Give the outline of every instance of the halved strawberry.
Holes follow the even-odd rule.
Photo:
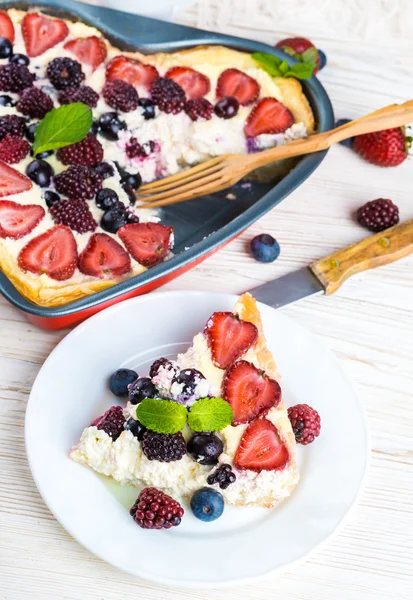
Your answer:
[[[237,69],[232,68],[224,71],[219,77],[217,82],[216,95],[218,99],[228,96],[235,97],[241,105],[246,106],[253,103],[258,98],[260,91],[260,87],[256,80],[241,71]]]
[[[262,371],[257,368],[252,363],[242,360],[235,363],[228,368],[224,377],[222,390],[224,399],[231,405],[234,414],[233,425],[249,422],[257,417],[266,415],[270,409],[278,405],[281,399],[281,389],[278,382],[270,378]]]
[[[70,279],[74,273],[77,263],[77,249],[76,242],[71,230],[67,227],[62,225],[58,225],[29,241],[20,252],[18,256],[18,265],[24,271],[28,271],[39,275],[45,274],[54,279],[60,281]]]
[[[165,77],[169,78],[176,82],[184,91],[188,100],[196,99],[205,96],[210,90],[210,81],[208,77],[201,73],[189,67],[182,67],[173,67],[166,72]]]
[[[13,24],[7,12],[3,11],[0,11],[0,37],[7,38],[13,45],[14,41],[15,33]]]
[[[30,233],[38,224],[45,215],[45,211],[40,205],[22,205],[9,200],[4,200],[0,202],[0,237],[5,238],[18,239]]]
[[[131,263],[130,256],[120,244],[115,239],[104,233],[97,233],[92,235],[87,245],[79,257],[78,265],[81,272],[85,274],[100,278],[111,277],[119,277],[127,273],[131,270]]]
[[[4,162],[0,160],[0,197],[16,194],[26,191],[32,188],[32,183],[28,177],[8,165]]]
[[[282,133],[294,124],[294,117],[288,108],[280,102],[273,98],[267,97],[259,101],[250,114],[247,119],[246,124],[244,129],[245,133],[248,137],[254,137],[263,134],[271,134]]]
[[[33,57],[39,56],[49,49],[65,39],[69,32],[67,24],[63,20],[49,18],[43,15],[34,12],[26,14],[22,21],[21,28],[28,56]]]
[[[287,447],[283,442],[277,429],[274,424],[266,419],[256,419],[247,427],[242,437],[234,458],[234,463],[237,468],[242,470],[246,469],[259,472],[265,470],[279,470],[285,467],[289,459],[289,453]]]
[[[136,86],[143,87],[149,90],[155,80],[159,78],[159,74],[157,70],[153,65],[145,64],[137,60],[123,56],[117,56],[108,63],[106,70],[106,80],[120,79],[136,87]]]
[[[73,53],[81,63],[84,63],[92,67],[93,71],[106,59],[107,53],[106,45],[103,39],[97,36],[92,36],[84,38],[78,38],[67,42],[63,47]]]
[[[128,251],[137,262],[146,267],[151,267],[161,262],[166,256],[171,248],[173,228],[157,223],[146,222],[126,225],[122,227],[118,230],[118,234]]]
[[[204,331],[210,348],[214,364],[220,368],[225,369],[246,353],[249,348],[257,341],[258,335],[258,331],[255,325],[249,322],[240,320],[239,317],[230,312],[214,312],[208,321]]]

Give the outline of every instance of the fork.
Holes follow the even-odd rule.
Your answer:
[[[231,186],[256,169],[263,166],[279,160],[325,150],[334,144],[341,141],[358,135],[401,126],[413,122],[413,99],[401,104],[392,104],[365,116],[328,131],[292,141],[284,145],[266,150],[253,154],[227,154],[219,156],[172,176],[142,186],[137,195],[139,208],[164,206],[182,202],[223,190]]]

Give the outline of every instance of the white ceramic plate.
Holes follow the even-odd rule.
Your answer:
[[[76,328],[55,349],[42,367],[32,390],[26,416],[26,448],[34,480],[47,505],[66,530],[91,552],[120,569],[155,582],[180,586],[203,587],[245,583],[275,571],[280,571],[307,556],[336,530],[358,498],[368,463],[368,437],[363,413],[355,395],[332,353],[325,348],[307,331],[279,311],[260,305],[269,347],[273,352],[283,378],[283,391],[287,404],[308,403],[320,411],[322,426],[321,435],[312,445],[297,448],[301,478],[293,496],[274,509],[227,507],[220,519],[212,523],[200,522],[194,518],[188,505],[181,526],[167,531],[149,531],[138,528],[127,511],[138,494],[135,488],[123,488],[68,458],[68,450],[77,442],[84,427],[116,401],[107,388],[107,377],[120,366],[132,367],[143,376],[155,358],[174,355],[185,349],[195,333],[202,329],[211,313],[217,310],[232,310],[237,297],[230,295],[188,291],[152,294],[127,301],[103,311]]]

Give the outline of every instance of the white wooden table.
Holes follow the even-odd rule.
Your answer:
[[[4,300],[0,299],[0,594],[1,600],[114,600],[135,599],[260,600],[412,600],[413,589],[413,255],[393,265],[367,273],[348,282],[335,296],[310,299],[282,310],[313,331],[335,354],[356,388],[370,423],[372,444],[372,464],[365,492],[348,525],[311,559],[282,576],[241,588],[195,592],[158,587],[124,574],[93,557],[64,531],[47,509],[33,483],[25,455],[23,429],[25,409],[31,386],[44,360],[66,332],[49,333],[35,328]],[[312,36],[328,55],[329,65],[320,77],[332,98],[337,117],[354,117],[391,102],[405,100],[413,95],[412,46],[413,8],[409,0],[395,0],[390,4],[380,0],[360,2],[313,0],[207,0],[178,18],[182,22],[272,42],[290,33]],[[380,197],[390,198],[400,206],[402,219],[413,218],[413,171],[411,159],[395,169],[381,169],[367,164],[342,146],[332,149],[321,166],[303,186],[231,244],[197,268],[166,287],[170,289],[198,289],[239,292],[304,265],[321,256],[364,237],[365,233],[353,220],[353,211],[366,201]],[[270,232],[278,238],[283,252],[275,264],[261,265],[250,258],[247,251],[248,239],[260,232]],[[342,432],[351,445],[351,430]]]

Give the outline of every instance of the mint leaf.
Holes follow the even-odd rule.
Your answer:
[[[302,62],[308,64],[314,68],[315,68],[317,61],[318,55],[318,51],[315,47],[311,47],[306,50],[302,53],[301,58]]]
[[[271,54],[264,53],[260,52],[252,53],[252,58],[257,62],[259,66],[269,73],[272,77],[277,77],[281,76],[279,68],[282,62],[279,58]]]
[[[309,64],[305,63],[298,63],[291,66],[289,71],[284,75],[287,77],[294,77],[298,79],[303,80],[307,79],[311,77],[313,72],[313,68]]]
[[[186,423],[187,417],[187,410],[184,406],[173,401],[165,400],[161,400],[146,398],[138,406],[136,412],[138,420],[147,428],[158,433],[171,434],[176,433],[182,430]]]
[[[259,64],[259,66],[269,73],[273,77],[295,77],[302,80],[310,78],[314,67],[307,63],[298,63],[289,67],[287,61],[282,61],[277,57],[270,54],[258,52],[252,54],[252,58]]]
[[[282,51],[290,56],[291,56],[298,60],[301,60],[301,57],[292,47],[288,46],[282,46]]]
[[[282,75],[285,76],[285,75],[289,70],[289,66],[287,62],[288,61],[282,61],[282,62],[279,67],[279,70]]]
[[[91,108],[83,103],[73,103],[52,109],[41,121],[35,132],[33,148],[33,152],[35,155],[44,151],[53,150],[79,142],[86,136],[92,126],[93,120]]]
[[[231,424],[233,417],[233,411],[230,405],[224,400],[220,398],[205,398],[196,402],[192,407],[188,415],[188,424],[190,428],[197,432],[208,431],[218,431]]]

